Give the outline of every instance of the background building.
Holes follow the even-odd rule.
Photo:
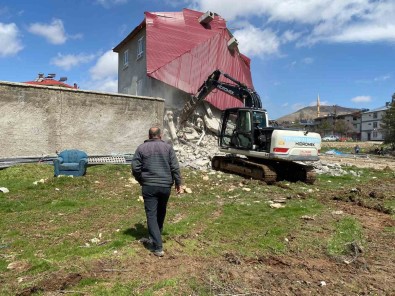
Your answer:
[[[383,131],[381,127],[382,120],[386,111],[390,107],[388,102],[386,106],[367,111],[362,113],[361,126],[361,141],[383,141],[384,139]]]

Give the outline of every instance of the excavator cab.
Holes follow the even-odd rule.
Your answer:
[[[221,126],[219,138],[219,145],[223,148],[231,148],[243,150],[255,150],[259,151],[266,150],[267,147],[263,147],[264,145],[261,131],[268,126],[267,112],[263,109],[243,108],[232,108],[224,110],[221,120]]]

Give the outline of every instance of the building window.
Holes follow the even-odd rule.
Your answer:
[[[128,50],[125,50],[123,55],[124,59],[124,63],[123,66],[126,67],[128,66]]]
[[[139,80],[137,80],[136,83],[136,95],[142,95],[143,89],[143,80],[141,79]]]
[[[372,133],[372,137],[375,138],[379,137],[378,136],[378,135],[377,131],[373,131]]]
[[[373,128],[377,128],[378,127],[378,123],[377,122],[373,122]]]
[[[137,56],[137,59],[141,58],[143,56],[144,50],[144,38],[142,37],[139,39],[138,40]]]
[[[378,116],[377,112],[374,112],[373,114],[373,118],[377,118]]]

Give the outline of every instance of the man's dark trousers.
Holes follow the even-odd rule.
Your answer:
[[[163,248],[161,235],[166,214],[167,203],[171,192],[171,187],[147,186],[142,186],[142,192],[144,200],[144,204],[147,220],[148,229],[150,237],[152,240],[154,247],[155,251],[162,251]]]

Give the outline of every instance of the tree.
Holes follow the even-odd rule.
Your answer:
[[[389,107],[386,111],[383,118],[381,126],[384,136],[384,142],[385,144],[389,144],[391,145],[393,150],[395,150],[395,100],[393,100]]]
[[[326,120],[322,121],[317,127],[317,130],[320,134],[324,135],[331,130],[331,124]]]
[[[343,136],[348,136],[349,133],[353,130],[352,125],[352,124],[343,119],[339,119],[341,120],[337,120],[335,124],[334,131],[338,134],[342,135]]]

